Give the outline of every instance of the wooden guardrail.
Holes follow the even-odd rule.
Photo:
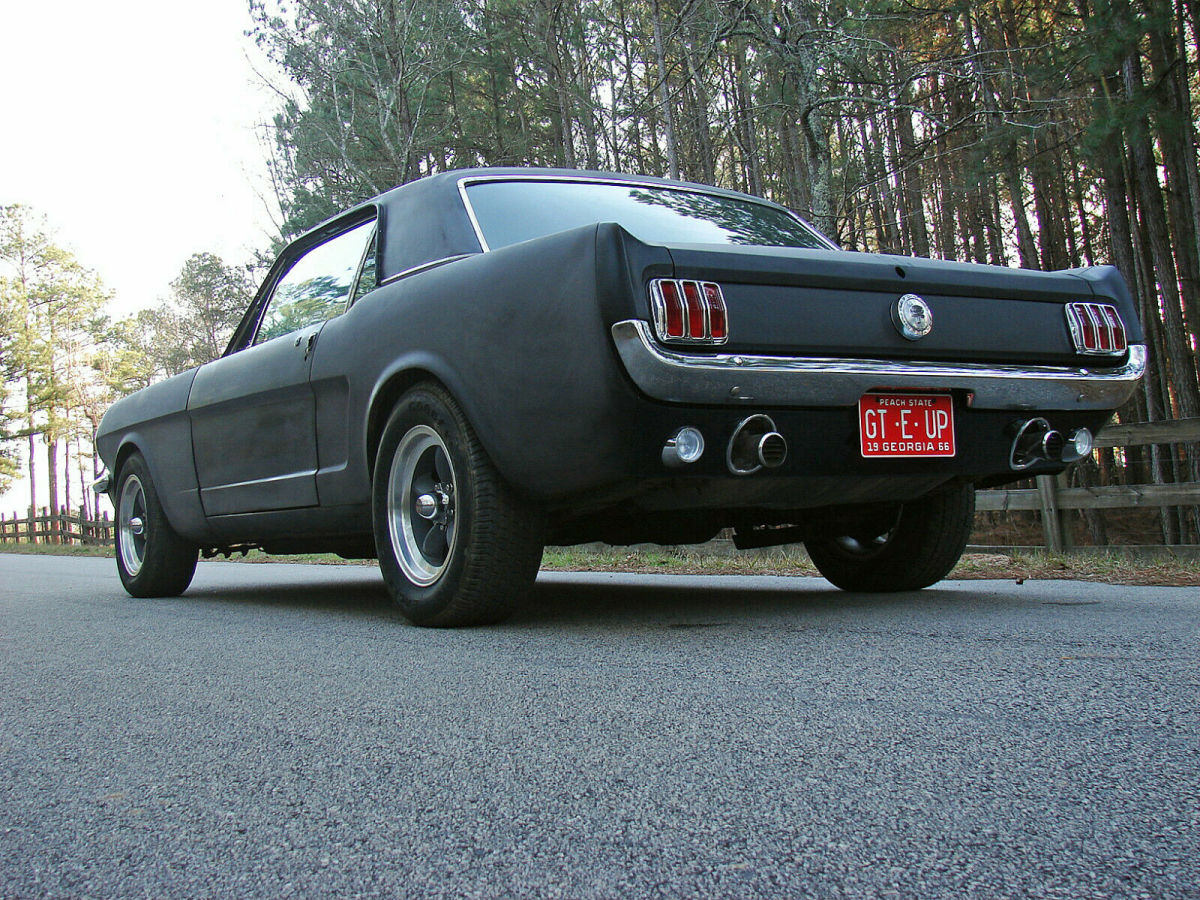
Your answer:
[[[0,544],[19,542],[27,543],[58,544],[111,545],[114,539],[113,535],[114,523],[109,520],[107,512],[103,513],[100,519],[91,518],[82,512],[73,514],[66,510],[53,513],[43,507],[39,515],[21,518],[0,513]]]
[[[1038,476],[1036,489],[982,490],[976,493],[976,511],[1034,510],[1040,512],[1047,549],[1058,553],[1068,546],[1061,511],[1073,509],[1104,509],[1182,506],[1200,506],[1200,482],[1160,484],[1067,487],[1062,476]],[[1184,444],[1200,442],[1200,417],[1145,423],[1111,425],[1096,437],[1096,447],[1130,447],[1160,444]]]

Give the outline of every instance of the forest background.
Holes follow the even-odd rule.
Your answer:
[[[228,263],[209,253],[195,253],[172,284],[168,301],[130,317],[113,318],[104,285],[56,243],[49,225],[28,207],[0,206],[0,488],[24,466],[33,486],[39,465],[48,477],[48,497],[30,496],[30,506],[70,507],[94,501],[86,489],[97,466],[90,440],[103,409],[118,396],[219,355],[263,268],[282,242],[344,207],[426,174],[468,165],[541,165],[662,175],[748,191],[788,205],[848,248],[1050,269],[1112,262],[1121,269],[1135,294],[1151,347],[1149,376],[1119,418],[1135,422],[1200,415],[1200,178],[1196,145],[1200,0],[997,0],[985,3],[761,0],[405,0],[251,0],[252,38],[277,68],[278,111],[270,125],[269,170],[282,217],[277,240],[252,259]],[[1131,480],[1198,481],[1197,454],[1153,452]],[[1080,468],[1078,478],[1120,481],[1130,461],[1110,449]],[[1196,533],[1195,512],[1163,516],[1164,539],[1171,544]]]

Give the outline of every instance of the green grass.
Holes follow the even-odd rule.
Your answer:
[[[734,551],[715,553],[709,548],[668,548],[648,550],[640,548],[567,548],[553,547],[546,550],[542,563],[542,570],[580,571],[666,572],[676,574],[746,574],[815,576],[819,574],[801,547],[789,547],[743,552]],[[1067,579],[1124,584],[1200,585],[1200,560],[1182,560],[1171,557],[1133,559],[1118,552],[1105,552],[1056,555],[1045,552],[1011,554],[965,554],[948,579]]]
[[[542,560],[542,570],[580,571],[670,572],[676,574],[761,574],[818,575],[803,549],[793,547],[776,548],[751,552],[714,552],[706,547],[665,547],[660,549],[609,547],[597,548],[593,545],[584,547],[547,547]]]
[[[48,555],[82,557],[110,557],[114,554],[111,546],[30,544],[22,542],[5,542],[0,543],[0,553],[12,553],[30,555]]]
[[[714,550],[712,546],[651,548],[642,546],[628,548],[588,545],[581,547],[547,547],[540,567],[546,571],[610,571],[614,572],[727,575],[742,574],[812,576],[819,575],[802,548],[796,546],[741,552],[723,547]],[[1118,552],[1079,553],[1058,555],[1040,552],[965,554],[948,579],[998,579],[1027,580],[1066,579],[1121,584],[1200,586],[1200,560],[1182,560],[1165,555],[1160,558],[1131,558]],[[106,547],[2,543],[0,553],[96,557],[112,557],[112,549]],[[236,553],[232,559],[252,563],[284,562],[329,565],[374,565],[374,561],[347,561],[333,554],[306,554],[291,556],[274,556],[251,550],[245,557]]]

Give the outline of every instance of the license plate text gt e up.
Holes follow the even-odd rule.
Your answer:
[[[910,458],[955,457],[955,440],[952,397],[948,394],[909,394],[873,393],[861,396],[858,405],[860,432],[860,453],[865,458],[897,457]]]

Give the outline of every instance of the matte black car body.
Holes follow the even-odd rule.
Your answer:
[[[550,170],[488,169],[445,173],[397,188],[320,226],[291,245],[273,267],[222,358],[122,399],[105,415],[99,430],[99,454],[115,476],[132,453],[143,456],[169,526],[184,540],[209,552],[254,544],[275,552],[326,550],[373,556],[372,489],[380,437],[395,406],[414,385],[434,384],[455,400],[502,480],[541,517],[546,542],[697,542],[730,525],[766,544],[781,525],[780,540],[794,540],[850,511],[915,501],[951,484],[986,486],[1063,468],[1061,459],[1045,459],[1019,472],[1010,466],[1014,424],[1041,416],[1058,432],[1100,428],[1131,391],[1144,366],[1143,338],[1130,296],[1114,268],[1047,273],[821,249],[641,242],[618,223],[596,222],[491,250],[466,198],[471,184],[498,180],[633,184],[748,199],[732,192],[647,178]],[[251,343],[276,284],[300,255],[347,228],[374,219],[378,227],[360,277],[377,284],[338,314],[257,345]],[[953,396],[958,452],[950,459],[865,459],[859,454],[857,400],[865,391],[941,390]],[[719,283],[730,318],[728,342],[712,347],[667,346],[656,338],[648,284],[659,277]],[[1063,305],[1099,301],[1120,310],[1130,349],[1100,360],[1080,355],[1071,340]],[[724,450],[737,425],[753,414],[767,414],[788,445],[783,465],[744,476],[731,473]],[[898,296],[918,293],[933,311],[934,330],[917,343],[900,335],[892,316]],[[685,425],[700,430],[708,448],[699,461],[679,468],[663,465],[663,444]]]

